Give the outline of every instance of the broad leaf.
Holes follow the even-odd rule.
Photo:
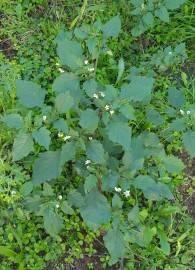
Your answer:
[[[104,37],[108,38],[111,37],[117,37],[121,29],[121,21],[119,16],[118,15],[114,17],[109,20],[103,27],[103,33]]]
[[[41,127],[40,129],[32,133],[32,135],[35,141],[40,145],[44,147],[45,147],[48,151],[49,147],[51,140],[50,136],[51,132],[46,128],[45,127]]]
[[[21,104],[27,108],[40,107],[43,105],[45,96],[45,91],[37,84],[30,81],[22,80],[17,80],[16,83],[16,93],[19,100]]]
[[[54,80],[52,87],[53,91],[57,92],[58,93],[64,93],[68,91],[73,92],[79,92],[80,86],[79,80],[77,76],[75,74],[66,72],[62,74]]]
[[[166,156],[164,160],[164,165],[166,170],[170,173],[180,173],[185,167],[182,161],[178,158],[174,156]]]
[[[162,125],[164,121],[162,117],[159,112],[154,109],[149,109],[146,113],[146,114],[148,121],[152,123],[152,124],[156,126],[161,125]]]
[[[112,207],[117,209],[120,208],[118,209],[122,208],[123,204],[123,202],[120,197],[116,194],[115,193],[112,199]]]
[[[111,213],[110,209],[110,205],[108,203],[107,199],[100,193],[96,190],[91,190],[85,197],[85,205],[80,209],[81,215],[84,220],[88,226],[92,229],[97,229],[103,224],[107,224],[110,220]]]
[[[169,15],[168,11],[166,7],[162,5],[162,6],[159,7],[155,12],[155,16],[156,16],[161,20],[165,22],[169,22]]]
[[[180,107],[184,105],[185,99],[185,98],[182,92],[181,91],[176,89],[177,88],[171,87],[173,88],[169,88],[168,91],[168,100],[171,105],[175,107]]]
[[[183,138],[183,143],[186,150],[187,150],[191,157],[195,157],[195,131],[186,131],[188,132],[184,133]]]
[[[83,85],[83,88],[85,92],[88,96],[92,98],[95,93],[97,92],[98,88],[98,84],[95,79],[92,79],[85,81]]]
[[[179,8],[182,4],[186,2],[186,0],[173,0],[175,1],[171,0],[165,0],[165,4],[168,9],[173,10]]]
[[[95,175],[90,174],[90,175],[86,177],[85,181],[84,186],[85,193],[87,193],[91,191],[91,190],[97,186],[98,179],[97,178]]]
[[[44,218],[44,226],[47,232],[53,237],[54,237],[59,233],[63,226],[63,219],[52,210],[52,209],[49,208],[45,210],[44,213],[43,220]]]
[[[32,138],[30,134],[26,134],[24,133],[22,134],[18,134],[16,138],[14,140],[13,148],[12,153],[13,157],[13,161],[17,161],[20,160],[25,157],[32,151],[34,150],[34,146]]]
[[[108,127],[107,131],[109,139],[113,142],[118,144],[122,145],[125,150],[127,150],[130,148],[131,144],[131,129],[128,125],[128,124],[120,122],[115,122],[117,123],[111,123]]]
[[[132,105],[128,104],[123,105],[120,109],[120,111],[127,119],[131,120],[135,120],[135,111]]]
[[[160,231],[159,229],[158,233],[158,237],[160,240],[160,242],[161,248],[166,255],[169,255],[170,253],[170,244],[168,242],[168,238],[164,231]]]
[[[66,121],[62,118],[59,119],[53,123],[53,127],[59,131],[66,133],[64,134],[68,133],[69,129]]]
[[[85,204],[83,196],[76,190],[71,190],[68,194],[67,200],[68,198],[68,203],[72,206],[80,208],[81,207]]]
[[[64,144],[61,149],[61,157],[60,161],[61,166],[63,166],[65,162],[72,160],[75,158],[76,151],[75,147],[75,143],[73,142],[68,142]]]
[[[116,82],[117,84],[119,82],[123,74],[125,68],[125,64],[123,58],[120,58],[118,64],[118,74]]]
[[[74,100],[72,96],[71,96],[69,92],[65,92],[67,93],[61,93],[56,97],[55,102],[55,107],[60,114],[68,112],[74,104]]]
[[[136,224],[137,223],[139,223],[139,208],[137,204],[129,211],[128,216],[128,221],[131,223],[132,222]]]
[[[142,18],[143,22],[148,26],[152,26],[154,21],[154,17],[152,13],[151,12],[147,12]]]
[[[102,179],[102,190],[105,191],[113,191],[114,187],[118,185],[117,184],[119,179],[119,174],[117,172],[113,171],[108,174],[103,176]]]
[[[86,149],[87,156],[89,159],[98,164],[104,164],[105,162],[105,154],[104,149],[102,145],[99,141],[95,140],[90,141],[87,145],[87,151]]]
[[[5,123],[9,128],[14,128],[18,129],[22,127],[23,125],[23,121],[22,117],[18,114],[7,114],[9,115],[4,115],[0,120],[1,121]]]
[[[67,201],[63,201],[61,207],[62,211],[66,214],[69,215],[73,215],[74,213],[74,212],[73,208],[69,205]]]
[[[96,112],[91,109],[86,109],[88,110],[83,111],[80,116],[80,123],[79,121],[80,126],[88,132],[92,133],[93,132],[97,129],[99,120],[97,112]]]
[[[33,188],[33,184],[30,180],[30,182],[27,182],[23,184],[20,190],[20,191],[23,196],[27,196],[28,195],[32,192]]]

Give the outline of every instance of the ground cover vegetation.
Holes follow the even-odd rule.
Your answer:
[[[45,270],[54,269],[113,269],[127,270],[142,269],[189,270],[195,268],[194,258],[195,178],[195,52],[194,48],[195,32],[194,1],[176,0],[122,0],[118,1],[38,0],[2,0],[0,4],[0,180],[0,270],[19,269]]]

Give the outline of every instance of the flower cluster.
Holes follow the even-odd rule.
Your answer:
[[[130,197],[130,190],[127,190],[123,192],[123,194],[126,198]],[[116,187],[114,188],[117,193],[119,193],[123,190],[119,187]]]

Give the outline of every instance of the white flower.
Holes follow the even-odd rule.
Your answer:
[[[61,206],[58,204],[56,204],[56,208],[59,208]]]
[[[94,94],[93,97],[97,99],[99,98],[97,94]]]
[[[111,56],[113,56],[113,54],[111,50],[107,50],[106,53]]]
[[[180,111],[181,115],[184,115],[185,113],[181,108]]]
[[[88,68],[88,71],[92,72],[96,69],[93,68]]]
[[[47,116],[45,114],[42,118],[43,122],[45,122],[47,118]]]
[[[107,106],[106,104],[105,109],[107,112],[110,108],[110,106],[108,105]]]
[[[85,163],[85,165],[87,165],[91,163],[91,160],[86,160]]]
[[[14,191],[11,191],[11,195],[14,196],[16,195],[16,191],[12,190]]]
[[[88,60],[85,60],[84,63],[86,66],[88,64]]]
[[[189,110],[185,113],[187,113],[187,115],[191,114],[191,111]]]
[[[57,61],[56,66],[60,66],[60,65]]]
[[[126,198],[130,196],[130,191],[128,190],[123,193],[124,194]]]
[[[143,3],[141,6],[142,11],[145,7],[145,5]]]
[[[66,136],[62,139],[65,141],[71,138],[71,136]]]
[[[59,73],[64,73],[64,70],[61,68],[57,69],[61,72]]]
[[[59,131],[58,136],[60,138],[64,137],[64,135],[61,131],[60,133]]]
[[[103,97],[105,97],[105,93],[101,92],[100,91],[100,96]]]
[[[93,138],[91,137],[89,137],[90,142]]]
[[[172,55],[172,52],[171,51],[167,54]]]
[[[121,192],[121,188],[117,187],[114,188],[116,192]]]
[[[114,114],[114,110],[110,110],[110,113],[111,115]]]
[[[90,168],[90,166],[87,166],[87,170],[91,169]]]
[[[58,198],[60,200],[62,200],[62,195],[59,195]]]

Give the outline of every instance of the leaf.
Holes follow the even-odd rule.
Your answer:
[[[107,23],[103,25],[103,34],[105,38],[113,37],[117,37],[118,36],[121,29],[121,21],[119,16],[118,15],[110,19]]]
[[[67,142],[62,146],[61,151],[61,156],[60,158],[61,166],[63,166],[65,162],[72,160],[75,158],[76,151],[75,147],[75,143],[73,142]]]
[[[162,117],[158,111],[154,109],[149,109],[148,111],[147,109],[146,116],[148,121],[152,123],[152,124],[156,126],[161,125],[162,125],[164,121]]]
[[[74,213],[74,212],[73,208],[69,205],[67,201],[63,201],[61,207],[62,211],[66,214],[69,215],[73,215]]]
[[[116,82],[117,84],[119,82],[123,74],[125,67],[124,59],[122,58],[120,58],[118,64],[118,74]]]
[[[171,105],[175,107],[179,107],[183,106],[185,102],[185,98],[182,92],[173,87],[171,88],[169,88],[168,91],[168,100]]]
[[[129,120],[135,120],[135,111],[132,105],[128,104],[123,105],[120,109],[120,112]]]
[[[79,92],[80,88],[80,83],[78,78],[75,74],[71,73],[65,72],[55,79],[52,86],[53,91],[55,91],[57,93],[64,93],[68,91],[72,93],[73,92]]]
[[[122,208],[123,204],[123,202],[120,197],[116,194],[115,193],[112,199],[112,207],[117,209],[118,207],[119,209]]]
[[[161,6],[156,10],[155,11],[155,16],[157,17],[164,22],[167,22],[168,24],[169,20],[169,15],[168,11],[166,7],[162,5],[163,6]]]
[[[9,248],[5,246],[0,246],[0,254],[1,256],[5,256],[15,261],[17,261],[17,258],[18,254]]]
[[[74,103],[74,99],[73,98],[70,94],[71,93],[67,92],[65,93],[61,93],[56,97],[55,102],[55,107],[56,109],[60,114],[68,112],[72,107]]]
[[[142,18],[143,22],[148,26],[152,26],[154,21],[154,17],[152,13],[151,12],[147,12]]]
[[[191,157],[195,157],[195,132],[193,131],[187,131],[187,132],[183,134],[183,143],[186,150],[187,150]]]
[[[40,184],[53,179],[57,178],[60,174],[61,170],[60,163],[61,152],[59,151],[49,151],[39,154],[39,156],[35,161],[34,165],[33,166],[33,171],[32,180],[34,184]]]
[[[130,101],[143,101],[147,98],[150,98],[154,82],[154,79],[150,77],[138,76],[133,76],[133,78],[130,84],[123,86],[121,90],[121,98],[126,99]]]
[[[131,129],[128,125],[128,124],[120,122],[115,122],[117,123],[113,123],[109,124],[107,131],[109,139],[113,142],[118,144],[122,145],[125,150],[127,150],[130,148],[131,144]]]
[[[49,234],[53,237],[55,237],[60,231],[63,227],[63,219],[52,210],[52,209],[49,208],[44,211],[43,220],[44,218],[44,226],[48,234]]]
[[[72,206],[78,207],[79,208],[83,206],[85,202],[84,203],[84,199],[82,195],[76,190],[71,190],[68,194],[68,195],[67,199],[69,204]]]
[[[94,94],[95,94],[98,88],[98,84],[95,79],[92,79],[85,81],[83,85],[83,88],[85,92],[88,96],[92,98]]]
[[[82,67],[84,63],[83,51],[81,46],[79,42],[69,40],[65,38],[64,40],[59,40],[57,43],[57,53],[60,59],[60,62],[64,65],[68,67],[73,70],[75,70]]]
[[[86,110],[82,112],[81,111],[80,119],[79,123],[81,127],[87,131],[92,133],[96,130],[98,126],[99,118],[97,112],[92,110],[93,109],[88,109]]]
[[[150,200],[156,200],[158,201],[166,198],[170,200],[174,198],[167,185],[162,183],[157,183],[149,176],[140,175],[134,179],[133,186],[135,186],[137,188],[141,189],[144,194],[145,197]]]
[[[53,189],[50,184],[49,185],[46,181],[44,184],[43,182],[43,188],[42,195],[46,197],[49,197],[54,195],[54,193]]]
[[[1,121],[5,123],[9,128],[14,128],[18,129],[22,127],[23,125],[23,121],[22,117],[18,114],[7,114],[9,115],[4,115],[1,119]]]
[[[166,7],[171,10],[173,10],[179,8],[182,4],[186,2],[186,0],[173,0],[175,1],[171,0],[165,0],[165,2],[164,2]]]
[[[114,187],[118,185],[117,184],[119,179],[119,174],[117,172],[113,171],[108,174],[103,176],[102,179],[102,190],[105,191],[113,191]]]
[[[169,173],[180,173],[185,167],[182,161],[178,158],[174,156],[166,156],[164,160],[163,160],[165,168]]]
[[[105,245],[111,257],[111,261],[110,263],[111,265],[117,262],[119,259],[120,258],[124,257],[126,249],[125,246],[125,241],[122,232],[117,228],[113,228],[115,229],[110,229],[104,237],[103,237]]]
[[[161,249],[162,249],[165,254],[168,255],[170,254],[170,244],[168,242],[168,238],[166,234],[165,233],[165,232],[159,230],[158,233],[158,237],[160,240]]]
[[[87,156],[89,159],[98,164],[104,164],[105,162],[105,154],[104,149],[102,145],[99,141],[95,140],[90,141],[87,145],[87,151],[86,149]]]
[[[91,190],[85,197],[85,205],[81,207],[80,212],[83,219],[86,223],[91,229],[98,229],[102,224],[106,224],[109,223],[111,215],[110,205],[108,203],[107,199],[101,193],[96,190]]]
[[[40,128],[40,129],[32,133],[32,135],[35,141],[40,145],[46,148],[47,151],[49,148],[49,144],[50,146],[51,139],[50,135],[51,133],[47,128],[43,127]]]
[[[186,128],[185,120],[183,119],[177,119],[173,120],[170,124],[170,130],[173,131],[184,131]]]
[[[134,224],[139,223],[139,208],[137,204],[129,211],[128,216],[128,221],[131,222],[136,223]]]
[[[62,118],[59,119],[53,123],[53,127],[59,131],[62,132],[66,133],[64,134],[68,133],[69,129],[66,121]]]
[[[91,190],[97,186],[97,181],[98,183],[97,177],[94,175],[90,174],[90,175],[86,177],[85,181],[84,186],[85,193],[87,193],[91,191]]]
[[[21,187],[20,191],[23,196],[27,196],[28,195],[32,192],[33,188],[33,183],[29,181],[29,182],[24,183]]]
[[[25,157],[32,151],[34,150],[34,146],[32,138],[30,134],[26,134],[24,133],[22,134],[18,134],[14,140],[13,149],[12,151],[13,161],[17,161],[20,160]]]
[[[22,80],[17,80],[16,83],[16,94],[19,100],[19,101],[24,107],[29,108],[38,107],[42,107],[44,102],[45,96],[45,90],[44,90],[37,84],[30,81]]]

